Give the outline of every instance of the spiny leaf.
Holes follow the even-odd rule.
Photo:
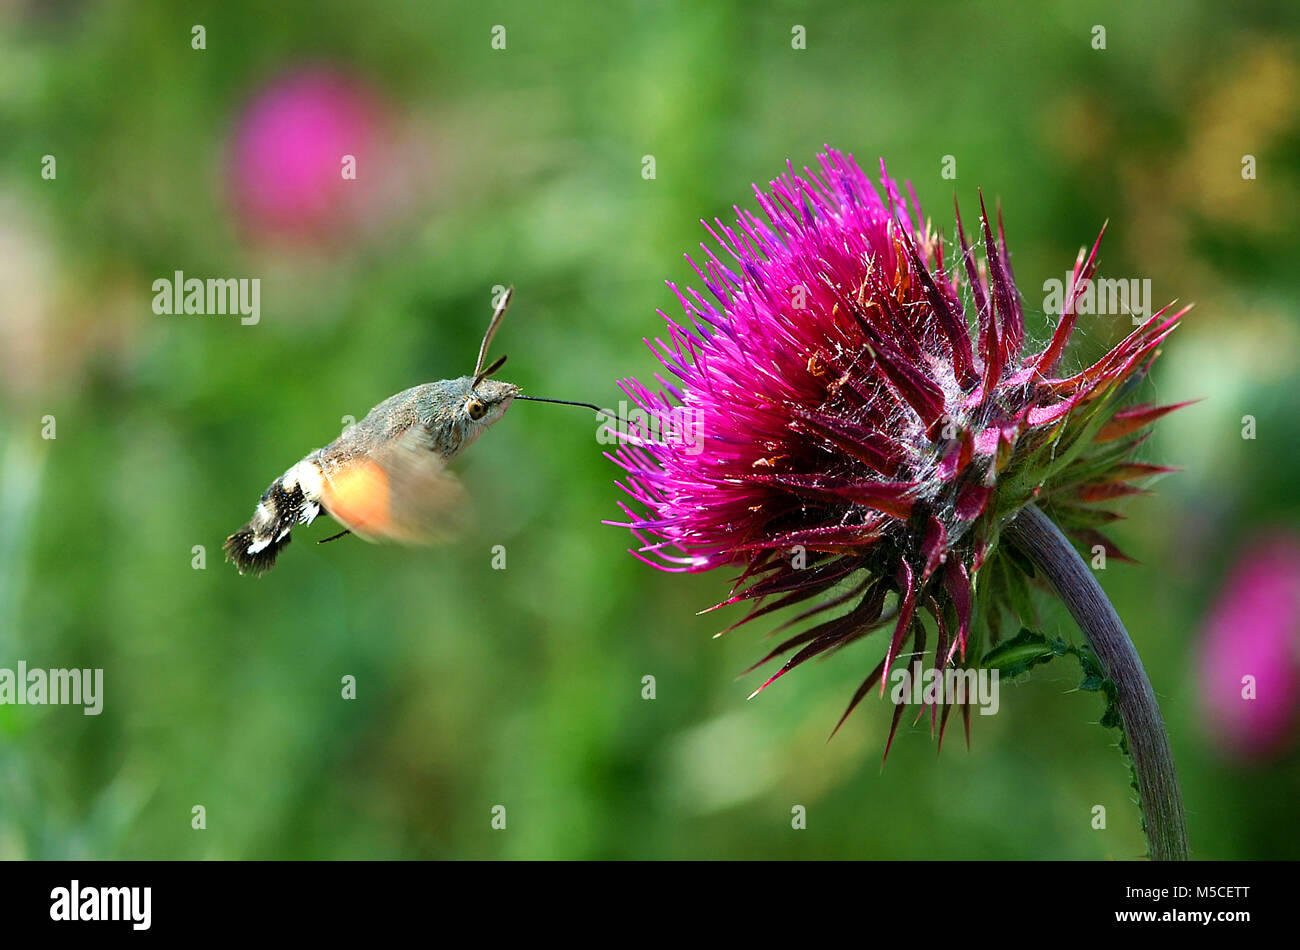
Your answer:
[[[1050,661],[1056,654],[1051,641],[1041,634],[1023,628],[1015,637],[997,646],[984,655],[982,662],[985,667],[999,670],[1000,675],[1014,677],[1026,672],[1036,665]]]

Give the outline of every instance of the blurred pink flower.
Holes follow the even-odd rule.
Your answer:
[[[1300,541],[1289,535],[1276,535],[1253,543],[1237,561],[1208,616],[1201,651],[1202,712],[1208,726],[1226,756],[1244,761],[1268,758],[1283,751],[1294,738],[1300,695]]]
[[[324,68],[300,68],[277,79],[258,93],[236,119],[228,159],[228,184],[236,215],[245,232],[260,237],[321,238],[352,227],[373,201],[387,143],[385,110],[377,98],[355,80]],[[345,178],[345,155],[355,159],[355,179]]]

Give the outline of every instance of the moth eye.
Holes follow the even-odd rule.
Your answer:
[[[482,418],[487,412],[487,404],[478,399],[471,399],[466,405],[466,411],[472,420],[477,420]]]

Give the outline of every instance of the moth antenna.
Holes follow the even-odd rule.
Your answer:
[[[504,317],[511,301],[514,289],[512,285],[507,288],[499,305],[495,310],[483,338],[474,372],[476,381],[489,375],[491,371],[484,373],[483,369],[490,344]]]
[[[486,369],[476,375],[472,384],[471,389],[476,388],[478,384],[495,373],[506,363],[507,359],[506,355],[503,355],[496,360]]]

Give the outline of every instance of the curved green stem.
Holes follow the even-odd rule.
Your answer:
[[[1029,505],[1004,527],[1004,538],[1031,559],[1053,585],[1091,645],[1107,677],[1116,684],[1118,706],[1135,773],[1151,857],[1156,860],[1186,860],[1189,855],[1184,811],[1168,736],[1150,681],[1125,627],[1092,572],[1057,526],[1037,506]]]

